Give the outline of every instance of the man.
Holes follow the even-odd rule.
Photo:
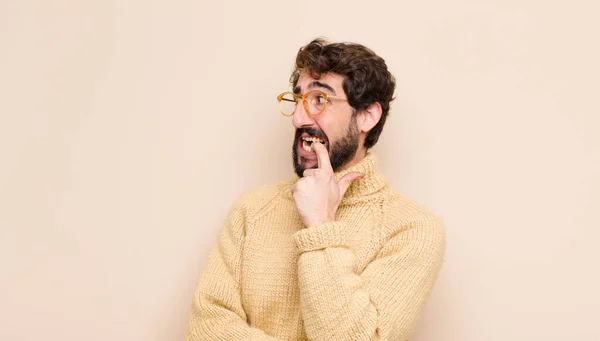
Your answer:
[[[193,299],[185,340],[407,340],[432,289],[441,265],[445,247],[444,229],[439,217],[389,188],[379,170],[374,155],[368,151],[377,141],[387,117],[396,82],[382,59],[363,45],[348,43],[330,44],[318,38],[299,50],[291,80],[293,92],[285,92],[278,97],[282,114],[290,117],[296,130],[292,152],[296,176],[288,181],[251,190],[240,197],[231,210],[208,259]]]

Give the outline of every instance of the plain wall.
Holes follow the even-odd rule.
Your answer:
[[[365,44],[382,56],[397,79],[396,99],[376,151],[383,172],[395,189],[441,215],[447,227],[447,249],[444,265],[412,341],[598,340],[600,233],[600,81],[599,6],[592,1],[301,1],[20,1],[2,0],[0,6],[0,340],[182,340],[194,286],[226,213],[236,196],[255,186],[279,181],[292,175],[291,150],[293,131],[291,121],[278,113],[276,96],[289,88],[288,79],[297,49],[317,36]]]

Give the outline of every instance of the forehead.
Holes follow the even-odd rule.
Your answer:
[[[300,76],[296,85],[297,88],[300,88],[301,92],[305,92],[314,87],[315,82],[323,83],[329,86],[334,89],[336,94],[344,94],[343,87],[344,76],[334,73],[328,73],[324,74],[318,79],[312,77],[309,72],[303,71]]]

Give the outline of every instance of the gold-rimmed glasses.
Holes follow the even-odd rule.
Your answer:
[[[301,100],[306,111],[310,116],[317,116],[324,112],[328,103],[331,103],[331,99],[348,100],[345,98],[331,95],[319,90],[311,90],[304,94],[296,94],[292,92],[284,92],[277,97],[279,104],[281,114],[288,117],[293,115],[299,101]]]

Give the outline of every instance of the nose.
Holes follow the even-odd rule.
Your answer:
[[[294,113],[292,117],[292,121],[295,128],[300,128],[313,125],[315,121],[306,111],[301,101],[298,101]]]

